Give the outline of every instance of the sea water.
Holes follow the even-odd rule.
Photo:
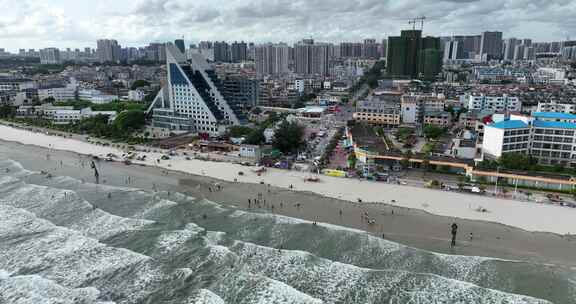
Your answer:
[[[314,225],[310,222],[262,212],[242,210],[180,193],[156,192],[141,189],[91,184],[65,176],[47,177],[22,167],[17,161],[0,160],[0,303],[310,303],[576,303],[576,271],[554,266],[481,257],[446,255],[413,248],[375,237],[365,232],[321,223]]]

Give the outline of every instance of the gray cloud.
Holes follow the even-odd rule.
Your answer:
[[[355,40],[371,37],[379,39],[396,34],[402,29],[411,27],[407,23],[409,18],[423,15],[427,17],[424,30],[430,35],[477,34],[484,30],[502,30],[506,37],[525,37],[540,41],[560,40],[569,35],[576,38],[576,1],[568,0],[543,1],[539,0],[210,0],[139,0],[134,1],[123,0],[109,1],[106,12],[94,3],[93,8],[80,13],[73,0],[0,0],[0,6],[7,8],[0,13],[0,43],[9,49],[52,46],[65,47],[80,47],[86,45],[93,45],[98,37],[117,38],[123,45],[140,45],[152,41],[166,41],[184,35],[186,39],[195,41],[207,39],[263,41],[293,41],[312,36],[318,40],[338,41]]]

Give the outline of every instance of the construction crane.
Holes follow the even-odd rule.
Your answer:
[[[422,17],[417,17],[410,19],[409,20],[408,24],[412,24],[413,30],[416,30],[416,27],[419,22],[420,24],[420,30],[423,30],[424,24],[425,19],[426,21],[426,17],[424,16],[420,16]]]

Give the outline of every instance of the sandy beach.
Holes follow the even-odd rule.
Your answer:
[[[181,156],[157,162],[161,155],[160,153],[147,153],[147,161],[133,161],[150,166],[229,181],[237,180],[243,183],[265,183],[277,187],[287,189],[292,185],[294,190],[311,192],[332,198],[355,202],[360,199],[364,202],[383,203],[401,207],[422,210],[432,214],[463,219],[478,220],[498,223],[535,232],[550,232],[558,234],[576,234],[576,226],[573,221],[576,217],[576,209],[572,209],[555,206],[514,201],[482,196],[478,196],[420,188],[341,178],[321,176],[321,182],[315,183],[305,182],[305,178],[310,175],[309,173],[271,169],[261,176],[257,176],[250,168],[230,163],[195,160],[187,160]],[[0,125],[0,139],[58,150],[75,152],[80,154],[104,156],[109,153],[119,155],[124,152],[114,148],[99,146],[73,139],[53,136]],[[477,212],[478,207],[486,208],[488,212]],[[239,171],[245,172],[243,176],[238,175]]]
[[[160,162],[159,168],[153,165],[156,155],[151,155],[145,166],[127,166],[121,163],[109,162],[99,162],[102,178],[109,184],[148,189],[155,187],[171,191],[180,191],[246,209],[250,208],[307,220],[364,230],[403,244],[432,251],[453,254],[492,257],[576,266],[576,239],[558,234],[576,231],[575,225],[569,225],[576,213],[570,209],[423,189],[353,180],[323,177],[321,183],[304,183],[305,173],[270,170],[261,177],[249,172],[249,168],[231,164],[179,159]],[[90,181],[93,177],[90,169],[80,167],[81,154],[92,154],[121,153],[115,149],[96,146],[74,140],[48,136],[27,131],[0,126],[1,139],[25,144],[1,142],[0,155],[19,161],[31,170],[46,170],[58,175],[66,175]],[[452,250],[449,245],[449,225],[455,221],[460,225],[458,246]],[[491,213],[479,213],[470,209],[469,203],[481,199],[483,207],[489,209]],[[257,197],[260,192],[266,203],[259,207],[247,202]],[[375,224],[369,224],[361,217],[366,212]],[[50,162],[45,159],[46,153],[51,153]],[[247,174],[239,177],[237,171],[242,171]],[[395,199],[397,204],[388,204],[391,199]],[[223,189],[216,192],[216,183]],[[126,180],[129,175],[131,180],[128,186]],[[360,197],[364,203],[355,202]],[[295,190],[287,189],[292,184]],[[263,179],[267,184],[259,184]]]

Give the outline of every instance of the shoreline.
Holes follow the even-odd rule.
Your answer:
[[[321,181],[317,183],[305,182],[304,179],[312,174],[303,172],[289,171],[271,168],[260,177],[249,171],[253,168],[230,163],[204,161],[195,159],[187,160],[180,156],[156,163],[155,160],[161,158],[162,153],[138,153],[147,155],[147,161],[133,161],[134,165],[142,164],[163,170],[171,170],[208,177],[230,182],[236,180],[241,182],[259,184],[263,182],[278,187],[288,189],[292,184],[297,191],[308,191],[322,196],[354,202],[360,199],[364,202],[382,203],[399,207],[422,210],[432,214],[461,219],[476,220],[497,223],[534,232],[549,232],[561,235],[576,234],[576,227],[573,223],[576,216],[576,209],[488,197],[484,197],[408,186],[387,184],[368,181],[324,176],[320,176]],[[97,155],[102,156],[110,153],[121,155],[122,151],[115,148],[98,146],[74,139],[51,136],[26,130],[0,125],[0,140],[10,141],[47,148],[51,151],[60,150],[86,155]],[[489,212],[477,212],[476,208],[485,208]],[[243,176],[237,175],[240,171],[245,172]]]
[[[379,237],[383,234],[386,239],[409,246],[439,253],[473,256],[483,256],[511,260],[519,260],[531,262],[576,267],[576,257],[571,253],[576,251],[576,239],[551,233],[531,232],[497,223],[483,221],[460,219],[432,214],[426,211],[379,203],[358,203],[326,197],[316,193],[303,190],[293,190],[243,181],[231,182],[210,177],[150,166],[129,166],[116,162],[100,162],[99,166],[107,184],[123,187],[132,187],[151,190],[153,183],[164,190],[181,192],[244,210],[272,213],[313,222],[325,223],[365,231]],[[8,158],[21,162],[25,168],[33,170],[54,169],[56,175],[64,175],[91,181],[93,177],[89,168],[80,168],[77,163],[82,154],[69,151],[51,151],[51,161],[47,162],[43,157],[48,148],[14,142],[0,142],[1,151]],[[449,225],[455,221],[460,225],[457,248],[449,248]],[[253,199],[259,192],[268,203],[268,208],[248,208],[248,198]],[[371,225],[362,220],[362,216],[365,212],[377,222]],[[210,191],[207,187],[212,187],[217,183],[222,186],[222,191]],[[133,183],[125,185],[126,176],[132,176]],[[56,170],[54,164],[62,160],[64,165]],[[471,231],[475,236],[471,242],[467,237]],[[295,207],[298,202],[302,207]],[[271,205],[275,206],[273,211]]]

